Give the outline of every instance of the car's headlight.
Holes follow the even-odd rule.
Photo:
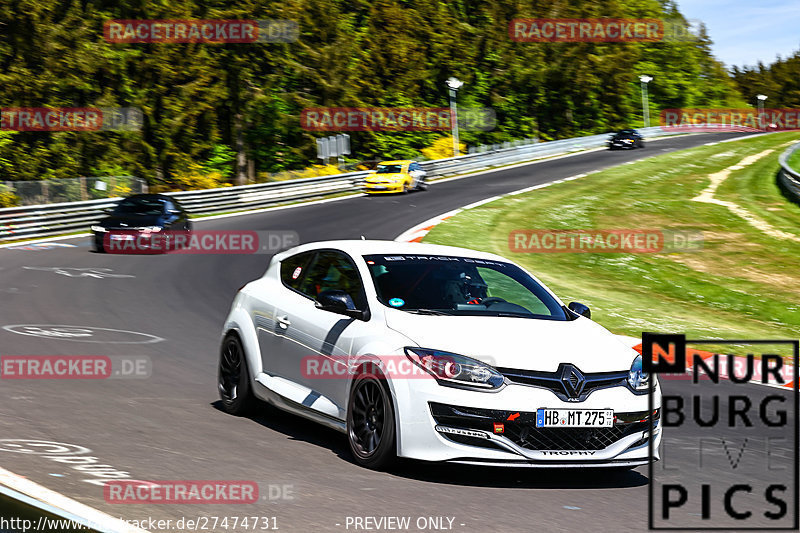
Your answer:
[[[139,228],[140,230],[141,231],[146,233],[153,232],[160,232],[163,228],[159,226],[146,226],[148,227],[143,227]]]
[[[471,358],[456,354],[442,351],[412,347],[405,347],[405,354],[411,361],[436,378],[439,383],[446,385],[472,387],[482,389],[496,389],[502,386],[505,378],[491,366]]]
[[[650,382],[650,374],[643,371],[643,359],[641,354],[634,359],[629,372],[628,383],[631,388],[636,391],[644,391],[648,390]]]
[[[108,231],[105,227],[97,225],[92,225],[90,229],[94,232],[106,232]]]

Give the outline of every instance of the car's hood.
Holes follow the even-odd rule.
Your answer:
[[[386,319],[388,327],[405,335],[421,347],[452,352],[478,359],[499,367],[544,371],[556,371],[560,363],[572,363],[584,372],[627,371],[638,354],[597,323],[582,317],[572,321],[554,321],[534,319],[498,317],[418,315],[387,308]]]
[[[112,215],[99,222],[103,227],[116,228],[123,228],[128,227],[132,228],[146,226],[162,225],[161,215]]]

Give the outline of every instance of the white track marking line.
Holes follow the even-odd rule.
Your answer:
[[[755,228],[772,237],[785,240],[800,242],[800,236],[777,229],[767,222],[736,203],[715,198],[715,194],[718,188],[730,175],[733,171],[743,169],[772,153],[777,149],[770,149],[745,157],[738,163],[708,176],[710,183],[699,195],[691,199],[693,201],[723,206]],[[793,141],[779,146],[780,148],[796,143]]]
[[[552,185],[581,178],[593,173],[593,171],[588,173],[584,173],[553,181],[532,186],[484,199],[436,216],[422,222],[405,231],[396,237],[393,241],[402,242],[418,242],[435,226],[447,219],[465,210],[471,209],[503,198],[531,191]]]
[[[34,244],[45,243],[55,241],[74,239],[87,237],[92,235],[89,233],[81,233],[81,234],[57,236],[24,241],[19,241],[11,243],[0,244],[0,249],[5,248],[20,246],[20,247]]]
[[[33,501],[34,505],[49,513],[77,522],[106,533],[147,533],[146,531],[98,510],[83,504],[0,467],[0,492],[4,492],[3,487],[28,497]],[[10,492],[8,496],[15,497]]]
[[[289,205],[269,207],[216,215],[206,216],[192,220],[193,224],[209,220],[214,220],[248,215],[261,213],[267,211],[276,211],[321,204],[354,198],[354,197],[367,196],[365,193],[356,192],[339,197],[323,199],[297,203]]]

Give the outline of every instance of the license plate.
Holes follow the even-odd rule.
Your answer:
[[[124,241],[133,240],[135,236],[127,234],[117,235],[113,234],[110,236],[112,241]]]
[[[374,186],[370,188],[373,190],[387,190],[387,187],[383,186]]]
[[[600,410],[578,409],[551,409],[541,408],[537,410],[536,427],[611,427],[614,423],[614,411],[610,409]]]

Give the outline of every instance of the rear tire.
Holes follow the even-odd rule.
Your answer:
[[[377,470],[385,470],[397,461],[395,419],[392,400],[384,377],[371,374],[361,374],[354,380],[350,394],[347,415],[347,435],[351,451],[356,463],[364,467]]]
[[[218,389],[224,412],[234,415],[241,416],[252,412],[257,402],[251,387],[249,373],[243,347],[238,335],[234,333],[229,333],[222,344],[218,369]]]

